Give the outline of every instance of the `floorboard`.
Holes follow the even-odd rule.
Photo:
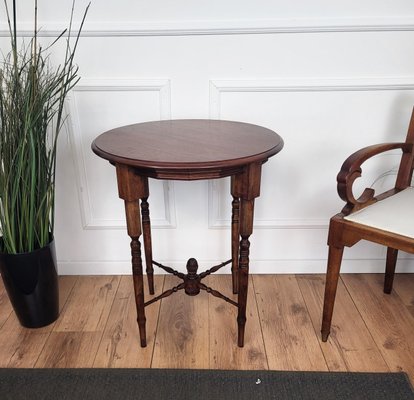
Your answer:
[[[381,372],[390,371],[357,308],[341,280],[338,285],[333,322],[330,335],[326,343],[321,343],[321,348],[330,371],[336,371]],[[325,279],[325,275],[302,275],[297,277],[298,281],[310,315],[315,333],[320,337],[321,321],[322,317],[321,313],[323,302]]]
[[[37,367],[57,368],[92,367],[112,305],[120,280],[120,276],[87,276],[78,279],[63,309],[60,317],[53,327],[41,353],[35,365]]]
[[[159,313],[160,301],[146,307],[147,348],[141,348],[137,332],[136,307],[132,280],[130,276],[123,276],[122,278],[111,309],[101,342],[96,355],[93,366],[101,368],[114,367],[121,367],[126,368],[130,367],[149,368],[151,367],[152,358]],[[145,279],[145,297],[146,301],[163,292],[164,280],[164,275],[158,275],[154,277],[155,292],[155,296],[149,296]]]
[[[383,293],[383,276],[376,274],[343,274],[342,278],[365,323],[389,367],[391,371],[406,371],[412,378],[414,375],[414,318],[395,291],[389,295]]]
[[[35,366],[38,359],[44,351],[45,345],[56,323],[56,322],[43,328],[35,329],[30,329],[24,328],[20,325],[14,312],[11,312],[8,318],[0,330],[0,367],[11,367],[30,368]],[[69,277],[60,277],[59,281],[60,285],[59,297],[61,316],[65,307],[67,300],[75,285],[78,279],[77,277],[71,276]]]
[[[313,326],[298,284],[294,275],[257,275],[253,277],[256,296],[268,361],[269,368],[273,370],[297,370],[324,371],[328,370],[317,336],[314,331]]]
[[[394,281],[394,287],[393,285],[394,290],[402,300],[404,304],[412,315],[414,316],[414,274],[410,274],[404,273],[406,274],[396,274]]]
[[[156,335],[154,353],[152,363],[152,368],[173,368],[196,369],[209,369],[209,330],[208,307],[208,294],[204,292],[195,297],[187,296],[182,290],[173,294],[169,297],[162,299],[161,303],[158,327]],[[167,290],[177,285],[182,281],[175,277],[171,276],[166,276],[164,285]]]
[[[195,297],[186,296],[183,290],[146,307],[148,347],[144,349],[140,348],[132,281],[131,276],[74,276],[60,277],[60,299],[61,315],[55,323],[40,329],[27,329],[20,326],[8,300],[4,287],[0,284],[0,367],[97,367],[249,369],[343,371],[406,371],[414,382],[414,274],[397,274],[392,295],[382,293],[383,275],[369,274],[342,274],[335,306],[331,336],[327,343],[321,343],[320,328],[325,275],[254,275],[250,277],[245,344],[244,348],[237,348],[237,308],[205,292]],[[214,275],[207,278],[205,283],[231,298],[237,299],[231,292],[230,275]],[[180,282],[173,276],[156,275],[156,295]],[[150,298],[146,288],[145,297]]]
[[[248,294],[247,313],[247,321],[245,329],[245,344],[243,348],[237,347],[237,308],[219,298],[209,295],[210,345],[210,369],[217,369],[237,369],[260,370],[267,370],[268,366],[263,337],[261,333],[260,321],[254,293],[255,293],[253,281],[251,280]],[[236,301],[237,301],[237,295],[232,295],[232,291],[231,276],[227,274],[225,279],[221,274],[214,276],[210,276],[207,284]]]

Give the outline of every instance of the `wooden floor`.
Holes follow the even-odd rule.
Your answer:
[[[369,274],[344,274],[339,285],[331,337],[327,343],[322,343],[319,335],[324,281],[324,275],[254,275],[250,281],[245,346],[242,350],[236,346],[236,307],[205,293],[190,298],[181,291],[146,308],[148,346],[143,350],[139,344],[131,276],[61,276],[61,316],[53,325],[35,330],[25,329],[19,326],[2,286],[0,286],[0,367],[103,367],[249,369],[341,371],[406,371],[414,383],[414,274],[403,274],[396,276],[393,294],[385,295],[382,291],[382,276]],[[230,277],[226,275],[209,276],[209,285],[225,293],[230,293]],[[159,275],[156,278],[156,294],[176,284],[176,277]]]

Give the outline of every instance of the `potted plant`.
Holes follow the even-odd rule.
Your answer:
[[[3,0],[10,34],[11,50],[0,63],[0,268],[0,272],[8,294],[19,321],[23,326],[33,328],[47,325],[57,319],[59,312],[57,269],[54,242],[54,216],[56,153],[58,136],[65,121],[64,104],[66,96],[78,81],[78,68],[74,63],[74,57],[80,34],[89,6],[85,10],[81,24],[76,34],[72,36],[72,25],[74,10],[74,1],[72,5],[69,28],[62,32],[51,45],[44,48],[40,45],[38,38],[37,13],[37,0],[34,1],[34,33],[27,45],[17,36],[16,0],[13,0],[11,11],[7,0]],[[51,66],[50,51],[57,42],[66,40],[66,48],[64,60],[56,69]]]

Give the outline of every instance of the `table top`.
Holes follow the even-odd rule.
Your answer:
[[[171,120],[147,122],[120,127],[106,132],[97,137],[92,144],[92,149],[96,154],[112,163],[132,166],[145,176],[158,178],[183,179],[187,180],[213,178],[233,175],[246,165],[258,162],[264,162],[283,148],[283,141],[281,137],[269,129],[248,123],[216,120]]]

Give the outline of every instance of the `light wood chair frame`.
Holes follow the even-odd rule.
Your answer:
[[[386,263],[384,285],[384,292],[390,294],[392,290],[398,250],[414,253],[414,239],[409,237],[386,231],[344,219],[345,217],[374,203],[394,195],[410,186],[413,174],[414,140],[414,108],[413,110],[405,143],[386,143],[369,146],[357,151],[345,160],[337,177],[337,188],[339,196],[347,203],[340,213],[332,217],[330,221],[328,237],[328,244],[329,248],[323,310],[322,325],[321,331],[322,335],[322,341],[327,341],[330,331],[334,306],[344,247],[351,247],[361,240],[366,240],[387,246]],[[369,159],[384,152],[398,149],[403,150],[394,188],[376,196],[374,189],[366,188],[360,197],[356,199],[353,193],[353,185],[356,179],[362,175],[361,165]]]

